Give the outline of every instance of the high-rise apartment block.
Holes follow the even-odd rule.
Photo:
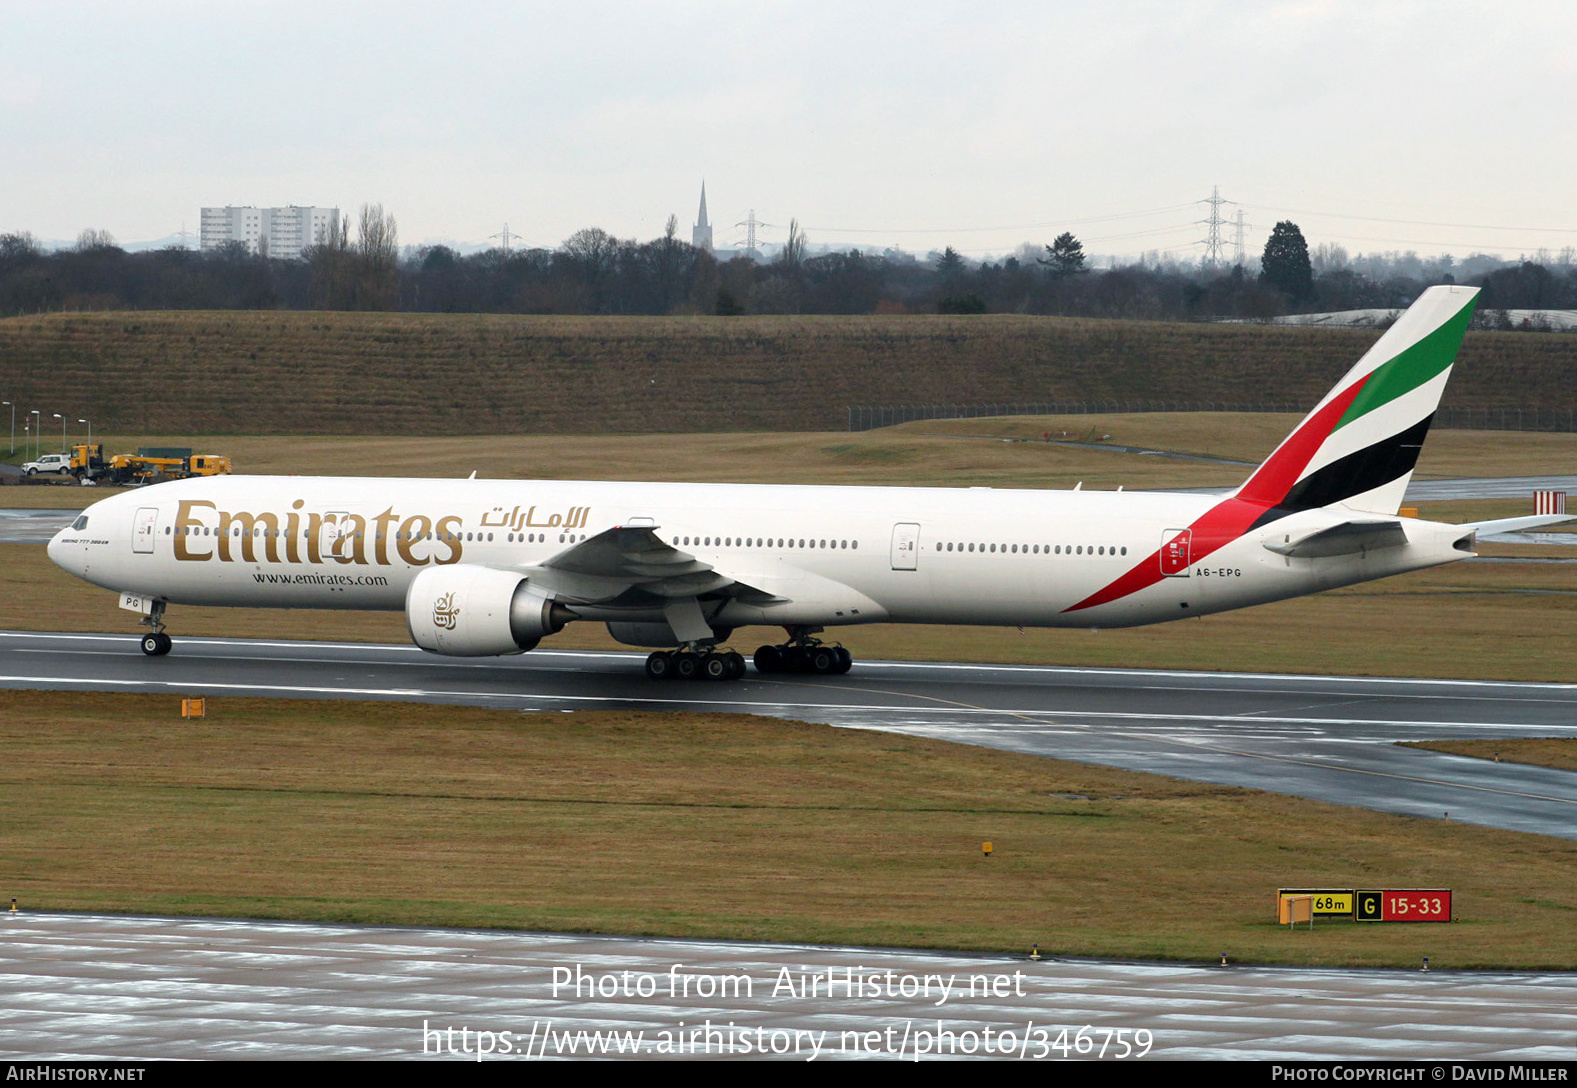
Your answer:
[[[254,253],[281,259],[298,259],[306,248],[331,242],[339,231],[339,209],[333,208],[290,206],[281,208],[227,207],[203,207],[201,211],[200,247],[206,253],[231,242],[242,242]]]

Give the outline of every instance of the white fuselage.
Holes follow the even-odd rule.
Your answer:
[[[1159,622],[1275,600],[1464,558],[1461,527],[1408,520],[1405,546],[1323,558],[1288,558],[1264,546],[1341,519],[1330,509],[1295,514],[1223,542],[1177,553],[1176,536],[1224,500],[1221,496],[1178,493],[587,482],[225,476],[168,483],[100,501],[50,543],[49,555],[63,568],[109,590],[175,604],[401,610],[412,579],[426,568],[459,563],[525,571],[614,526],[651,525],[662,542],[769,596],[729,600],[710,619],[721,627],[760,624],[832,626],[870,622],[1105,627]],[[1150,562],[1168,541],[1174,542],[1167,572],[1109,601],[1073,608]],[[582,620],[652,620],[662,613],[591,605],[575,608]]]

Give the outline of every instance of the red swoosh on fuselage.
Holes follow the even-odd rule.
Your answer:
[[[1191,524],[1191,561],[1198,561],[1242,536],[1265,513],[1285,497],[1369,378],[1365,376],[1323,406],[1290,436],[1234,495],[1213,507]],[[1067,613],[1109,603],[1162,581],[1160,548],[1118,578],[1088,597],[1063,611]]]

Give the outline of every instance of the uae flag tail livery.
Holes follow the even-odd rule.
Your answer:
[[[424,650],[453,657],[524,653],[570,624],[599,623],[619,642],[658,649],[646,659],[649,676],[738,679],[746,659],[726,645],[740,628],[783,628],[788,638],[755,651],[758,671],[845,672],[853,663],[848,651],[815,637],[836,627],[879,622],[1097,628],[1155,623],[1244,607],[1460,560],[1473,554],[1476,535],[1565,521],[1561,514],[1461,525],[1399,517],[1398,509],[1472,312],[1476,290],[1444,285],[1427,290],[1238,489],[1223,493],[520,480],[220,476],[182,480],[111,496],[93,505],[49,543],[50,558],[65,570],[119,594],[122,607],[141,616],[144,652],[157,657],[172,649],[164,623],[167,604],[403,611],[412,639]]]
[[[1158,551],[1068,609],[1074,613],[1119,601],[1188,567],[1193,575],[1226,568],[1207,562],[1224,548],[1251,538],[1288,559],[1369,558],[1371,552],[1397,549],[1388,559],[1404,562],[1398,569],[1383,569],[1387,564],[1355,569],[1351,563],[1330,564],[1317,577],[1320,589],[1462,558],[1471,553],[1476,531],[1510,531],[1563,520],[1522,518],[1471,526],[1446,526],[1447,533],[1466,528],[1448,543],[1455,552],[1424,562],[1425,522],[1410,521],[1412,532],[1396,517],[1477,301],[1478,288],[1437,286],[1427,289],[1282,442],[1243,485],[1165,541]]]

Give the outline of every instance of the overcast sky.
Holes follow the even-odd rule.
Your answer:
[[[1245,211],[1252,254],[1280,218],[1298,221],[1312,245],[1339,241],[1349,249],[1519,253],[1577,245],[1577,4],[1498,2],[1034,3],[794,2],[500,3],[224,2],[0,3],[0,228],[65,240],[92,226],[129,243],[197,229],[201,205],[381,204],[398,218],[400,242],[482,242],[508,224],[527,244],[552,246],[586,225],[646,240],[676,212],[686,239],[704,177],[719,245],[732,244],[752,207],[774,242],[796,216],[813,242],[1002,254],[1070,228],[1092,253],[1197,255],[1212,185]]]

